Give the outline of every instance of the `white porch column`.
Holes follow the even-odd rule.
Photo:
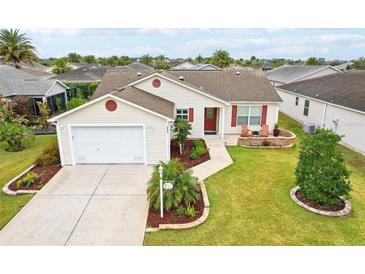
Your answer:
[[[219,109],[221,109],[221,113],[220,117],[221,121],[221,139],[224,139],[224,133],[225,117],[225,108],[224,106]]]

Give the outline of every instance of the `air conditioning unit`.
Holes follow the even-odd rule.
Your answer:
[[[303,130],[304,132],[309,134],[313,134],[315,133],[315,129],[316,129],[315,123],[307,122],[306,121],[303,125]]]

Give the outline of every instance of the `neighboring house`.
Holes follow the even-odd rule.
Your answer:
[[[278,86],[291,83],[298,81],[319,77],[331,74],[340,72],[341,71],[329,65],[319,66],[295,65],[284,65],[277,68],[266,72],[266,75],[273,85],[274,86]]]
[[[211,64],[193,64],[189,62],[185,62],[181,64],[176,66],[169,69],[171,71],[219,71],[222,69],[218,67]]]
[[[188,120],[192,126],[190,138],[223,138],[227,134],[240,134],[242,124],[247,124],[251,130],[259,130],[263,124],[268,124],[271,130],[278,121],[278,105],[282,100],[265,76],[254,72],[242,72],[238,74],[234,71],[165,71],[159,72],[147,70],[143,71],[130,69],[128,70],[115,68],[108,70],[90,102],[51,119],[52,122],[57,124],[58,139],[62,165],[73,165],[81,163],[133,163],[156,164],[170,159],[170,140],[172,136],[171,127],[173,122],[177,117]]]
[[[353,70],[345,72],[338,73],[313,79],[298,82],[278,87],[276,89],[284,102],[280,106],[280,111],[301,122],[313,122],[319,127],[329,128],[334,129],[337,133],[344,135],[343,142],[346,145],[360,152],[365,155],[365,71],[360,71]]]
[[[34,110],[34,114],[38,116],[38,108],[36,102],[40,101],[47,100],[50,108],[53,112],[60,111],[56,108],[59,101],[61,104],[61,109],[65,109],[67,105],[67,97],[66,92],[68,87],[59,81],[58,80],[44,79],[39,78],[24,72],[11,66],[5,65],[0,65],[0,94],[5,98],[12,99],[20,96],[24,96],[32,98]]]
[[[345,63],[338,65],[337,65],[333,67],[339,70],[344,71],[348,70],[352,68],[353,62],[345,62]]]
[[[263,70],[261,71],[269,71],[273,69],[272,63],[268,62],[264,62],[264,63],[261,69]]]
[[[143,64],[139,62],[132,62],[132,63],[124,67],[126,67],[127,68],[139,70],[153,70],[155,69],[151,66]]]
[[[30,64],[22,62],[18,64],[19,68],[18,67],[19,70],[29,74],[43,79],[47,79],[55,75],[49,71],[49,67],[43,65],[38,63],[34,62],[31,64]],[[7,64],[8,65],[13,65],[11,64]],[[3,64],[7,65],[5,64],[7,63],[3,63]]]
[[[100,82],[108,68],[109,67],[102,66],[98,64],[87,64],[77,69],[51,77],[50,79],[56,79],[62,82],[71,83],[85,83]]]

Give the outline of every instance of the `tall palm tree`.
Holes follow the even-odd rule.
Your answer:
[[[53,67],[52,72],[56,74],[60,74],[71,71],[73,70],[72,66],[67,62],[67,58],[61,58],[56,60],[55,60],[53,64],[54,68]]]
[[[12,29],[8,30],[4,29],[0,29],[0,60],[4,62],[11,63],[16,67],[19,68],[19,63],[23,62],[32,64],[33,61],[37,61],[39,59],[35,53],[35,47],[31,43],[31,39],[27,38],[24,33],[19,33],[19,29]]]

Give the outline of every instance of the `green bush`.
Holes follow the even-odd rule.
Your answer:
[[[55,165],[60,164],[60,157],[58,145],[57,141],[53,141],[53,142],[47,145],[42,151],[42,152],[36,161],[36,164],[43,167],[46,166]]]
[[[181,206],[182,207],[178,207],[176,210],[176,214],[179,216],[186,214],[185,213],[185,208]]]
[[[76,83],[72,82],[65,82],[66,85],[70,87],[74,87],[76,89],[77,97],[81,97],[87,100],[92,97],[92,96],[96,89],[99,83],[94,82],[92,83],[84,83],[80,82]]]
[[[200,146],[204,147],[204,144],[202,140],[198,139],[197,140],[193,140],[193,142],[192,142],[194,147]]]
[[[203,146],[197,146],[192,149],[192,153],[194,153],[198,156],[200,157],[201,156],[207,153],[207,149]]]
[[[32,129],[23,125],[18,124],[14,123],[5,122],[0,124],[0,141],[5,141],[7,144],[6,151],[13,152],[22,151],[25,147],[27,145],[34,141],[34,136],[32,132]]]
[[[195,217],[197,213],[195,207],[193,206],[188,205],[185,211],[185,213],[189,218],[193,218]]]
[[[330,130],[318,129],[315,134],[304,136],[301,142],[301,146],[299,156],[299,160],[295,172],[297,182],[300,188],[301,193],[307,197],[311,201],[324,205],[329,205],[338,203],[341,197],[348,198],[351,188],[349,179],[350,173],[345,164],[344,158],[338,146],[341,137]]]
[[[84,104],[86,101],[85,99],[76,97],[74,98],[72,98],[68,103],[68,109],[70,110],[75,108],[79,106]]]
[[[200,192],[200,186],[196,177],[193,177],[191,171],[186,171],[182,163],[176,160],[172,160],[167,163],[160,162],[163,167],[163,181],[173,181],[173,188],[170,190],[163,190],[164,208],[166,210],[175,209],[189,205],[193,205],[201,199]],[[148,184],[147,193],[149,201],[149,206],[156,211],[160,209],[160,180],[158,166],[156,166],[153,172],[152,177]]]
[[[191,152],[190,157],[191,160],[195,160],[199,158],[199,157],[195,152]]]

